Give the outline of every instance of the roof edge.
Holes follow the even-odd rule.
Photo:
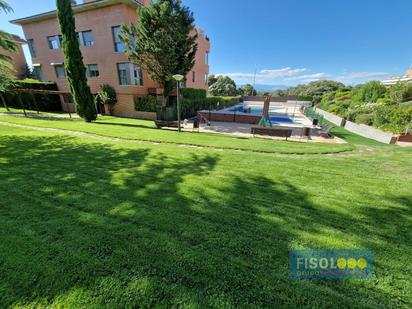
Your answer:
[[[124,4],[132,6],[136,8],[144,5],[137,0],[95,0],[97,1],[80,4],[73,7],[73,11],[75,14],[78,13],[90,10],[108,6],[116,4]],[[43,20],[56,17],[57,15],[57,10],[52,10],[54,11],[50,11],[22,18],[9,21],[13,24],[20,25]]]

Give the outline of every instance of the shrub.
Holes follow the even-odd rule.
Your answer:
[[[374,114],[372,113],[368,114],[360,114],[356,115],[355,122],[359,124],[372,125],[374,121]]]
[[[405,132],[405,131],[412,121],[412,107],[388,106],[378,106],[375,111],[375,117],[373,125],[379,128],[395,133],[401,133]]]
[[[158,104],[159,106],[157,97],[153,96],[147,96],[143,97],[139,96],[135,96],[134,99],[134,103],[135,109],[136,111],[149,112],[156,112],[157,110]]]
[[[34,94],[29,92],[17,92],[12,90],[27,89],[42,90],[57,91],[58,89],[57,84],[50,82],[42,82],[37,80],[31,79],[27,79],[23,80],[18,80],[13,82],[13,87],[6,93],[2,93],[9,107],[20,108],[22,107],[18,98],[19,94],[25,109],[42,111],[49,112],[62,111],[61,103],[59,95],[55,94],[42,94],[38,93]]]
[[[392,102],[399,103],[412,98],[412,84],[403,82],[398,82],[398,83],[390,87],[387,96]]]
[[[117,95],[115,89],[111,86],[107,84],[101,86],[101,90],[98,92],[97,96],[103,104],[105,104],[109,105],[109,110],[112,115],[114,106],[117,102]]]
[[[362,102],[366,103],[371,102],[376,103],[379,98],[383,98],[385,95],[387,91],[385,87],[378,81],[373,81],[366,83],[358,86],[354,89],[352,99],[357,102]]]
[[[303,96],[298,96],[298,100],[301,101],[313,101],[313,97],[311,96],[305,95],[301,95]]]
[[[387,98],[379,98],[376,103],[383,105],[393,105],[397,103],[392,100],[393,99]]]
[[[180,89],[180,92],[183,97],[189,99],[205,99],[207,94],[206,90],[202,89],[187,88],[184,88]]]

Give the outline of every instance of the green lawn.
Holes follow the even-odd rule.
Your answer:
[[[9,107],[9,110],[1,106],[0,107],[0,113],[5,113],[20,114],[24,114],[24,110],[20,109]],[[26,110],[26,113],[33,114],[66,114],[68,117],[69,115],[69,114],[65,112],[38,112],[34,110]]]
[[[184,147],[178,145],[99,140],[50,131],[39,131],[0,125],[0,307],[96,307],[120,307],[251,308],[255,307],[362,308],[366,307],[411,308],[412,210],[412,149],[375,146],[356,146],[357,150],[333,154],[299,155]],[[370,248],[375,256],[375,276],[369,280],[294,282],[289,279],[288,264],[288,250],[296,248]],[[95,125],[79,122],[2,117],[0,121],[21,122],[29,125],[79,130],[111,136],[121,133],[122,137],[132,138],[134,129],[137,138],[159,135],[159,139],[178,142],[176,133],[147,128],[147,123],[123,119],[105,118]],[[301,152],[312,152],[310,144],[271,142],[272,148],[282,152],[291,145]],[[214,146],[208,135],[187,133],[183,138]],[[253,146],[253,140],[240,140],[244,148]],[[219,148],[231,138],[215,139]],[[366,141],[347,135],[361,144]]]
[[[170,143],[192,145],[198,146],[266,152],[273,153],[335,153],[353,150],[355,146],[348,144],[303,143],[299,142],[274,141],[269,139],[233,137],[214,134],[210,134],[193,132],[185,132],[179,133],[175,131],[156,129],[152,121],[112,117],[108,116],[99,117],[98,121],[91,123],[86,123],[80,119],[46,119],[3,116],[0,115],[0,121],[39,127],[49,127],[67,130],[72,130],[95,134],[108,137],[120,137],[126,139]]]

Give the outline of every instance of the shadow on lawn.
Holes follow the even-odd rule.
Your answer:
[[[257,306],[262,307],[288,306],[295,307],[354,306],[389,302],[391,297],[370,282],[291,282],[288,277],[288,252],[291,242],[299,242],[301,231],[315,235],[327,227],[343,229],[348,233],[367,233],[365,222],[354,222],[352,217],[345,217],[312,205],[306,193],[286,180],[275,181],[246,172],[242,177],[233,176],[223,181],[210,177],[219,160],[219,156],[203,152],[172,155],[146,149],[129,149],[109,147],[99,143],[82,144],[71,138],[12,137],[2,139],[4,147],[0,155],[7,162],[0,164],[0,187],[7,193],[0,203],[1,259],[0,301],[1,305],[66,303],[72,306],[85,306],[93,304],[115,307],[164,305],[168,307],[193,305],[219,307]],[[389,208],[380,212],[371,208],[364,214],[367,222],[380,222],[398,214],[399,208]],[[365,240],[365,246],[375,250],[389,250],[390,244]],[[382,234],[392,233],[392,226],[384,224],[381,229]]]
[[[93,122],[93,124],[98,125],[104,125],[119,126],[135,128],[152,129],[159,130],[155,126],[153,121],[153,126],[144,125],[134,124],[123,123],[119,123],[115,121],[107,121],[105,120],[104,122],[100,121]]]

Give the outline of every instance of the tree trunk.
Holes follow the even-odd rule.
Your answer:
[[[9,107],[8,107],[6,102],[2,94],[0,92],[0,98],[3,104],[7,111],[10,111]]]
[[[19,102],[21,107],[23,110],[25,117],[27,117],[27,115],[24,105],[23,101],[21,97],[21,96],[20,92],[17,96]]]

